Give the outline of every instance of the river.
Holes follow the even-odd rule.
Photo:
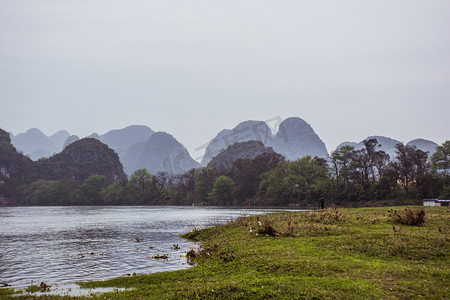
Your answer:
[[[82,281],[106,279],[135,273],[142,274],[181,269],[189,267],[183,254],[198,245],[178,236],[195,228],[202,228],[224,223],[238,217],[277,211],[272,209],[239,209],[204,207],[86,207],[0,207],[0,282],[4,282],[16,288],[37,284],[43,281],[49,284],[57,284]],[[168,254],[168,259],[153,259],[153,255]]]

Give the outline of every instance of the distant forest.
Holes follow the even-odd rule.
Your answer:
[[[364,140],[364,149],[358,150],[351,146],[344,146],[331,153],[329,160],[308,156],[292,161],[286,161],[282,155],[275,153],[264,153],[253,159],[237,159],[228,170],[203,167],[191,170],[181,175],[170,175],[164,172],[152,175],[145,169],[139,169],[130,176],[109,184],[105,176],[95,174],[87,177],[81,184],[69,178],[52,180],[40,179],[26,186],[17,204],[22,205],[185,205],[244,206],[286,206],[315,207],[319,198],[324,197],[327,207],[333,204],[342,206],[385,205],[403,203],[417,204],[422,198],[435,198],[450,199],[450,141],[444,142],[430,158],[426,153],[412,146],[396,144],[396,156],[392,158],[380,149],[377,139]]]

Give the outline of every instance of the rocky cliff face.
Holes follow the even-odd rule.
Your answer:
[[[208,163],[207,167],[220,169],[225,170],[230,170],[234,162],[239,159],[252,159],[264,153],[272,153],[275,151],[270,147],[265,147],[261,141],[249,141],[243,142],[235,143],[229,146],[218,154]]]
[[[328,158],[328,153],[324,143],[314,131],[310,125],[302,119],[295,117],[289,118],[283,121],[280,125],[274,141],[271,145],[275,152],[283,155],[287,160],[294,160],[309,155],[313,157],[317,156],[321,158]]]
[[[7,186],[10,184],[18,184],[22,182],[27,182],[32,180],[35,169],[34,162],[29,158],[19,153],[11,143],[10,135],[4,130],[0,129],[0,197],[10,197],[14,191]]]
[[[121,180],[126,178],[122,165],[117,154],[105,144],[95,139],[90,138],[86,138],[77,141],[69,145],[60,153],[53,156],[48,159],[44,159],[37,162],[38,173],[40,178],[49,179],[57,179],[70,178],[75,180],[76,182],[81,183],[88,177],[93,174],[105,175],[107,185],[117,180]]]
[[[65,148],[62,152],[47,159],[45,158],[35,162],[22,154],[17,152],[15,148],[11,143],[8,133],[0,129],[0,205],[14,204],[22,195],[27,186],[34,181],[41,179],[53,180],[68,179],[73,179],[77,184],[81,185],[85,179],[94,174],[105,175],[107,185],[117,180],[127,179],[123,168],[116,153],[106,145],[95,139],[83,139],[75,142]]]
[[[147,141],[133,144],[123,155],[123,161],[129,162],[125,166],[125,171],[127,174],[131,174],[138,169],[145,168],[152,174],[156,174],[159,172],[166,172],[170,174],[181,174],[193,168],[197,168],[200,164],[192,159],[186,148],[171,135],[164,132],[157,132],[150,136],[150,137]]]
[[[216,137],[208,144],[201,162],[201,165],[206,166],[211,160],[215,156],[223,150],[235,143],[240,142],[250,141],[251,140],[260,141],[266,145],[272,143],[274,137],[270,129],[266,123],[262,121],[246,121],[239,124],[232,129],[225,129],[218,133]]]

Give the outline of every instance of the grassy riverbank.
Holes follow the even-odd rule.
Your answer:
[[[450,210],[444,207],[413,207],[412,212],[425,210],[425,223],[421,225],[422,215],[406,215],[406,207],[387,208],[333,209],[308,213],[291,212],[243,218],[229,224],[187,233],[187,237],[201,242],[201,248],[192,254],[195,266],[187,270],[129,277],[82,284],[85,288],[102,287],[124,287],[128,290],[101,295],[99,299],[208,299],[214,298],[225,299],[325,299],[329,298],[348,299],[418,299],[445,299],[449,294],[450,262],[449,258]],[[401,224],[413,222],[417,225]]]

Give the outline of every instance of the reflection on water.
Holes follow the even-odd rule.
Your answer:
[[[267,210],[232,209],[189,207],[2,207],[0,211],[0,282],[5,282],[16,287],[25,287],[31,283],[38,284],[42,281],[50,284],[111,278],[134,273],[139,274],[187,268],[186,259],[179,255],[197,245],[178,236],[196,227],[200,228],[222,223],[241,216],[271,212]],[[169,260],[156,260],[151,257],[158,254],[169,254]],[[180,250],[174,250],[173,244],[179,244]]]

